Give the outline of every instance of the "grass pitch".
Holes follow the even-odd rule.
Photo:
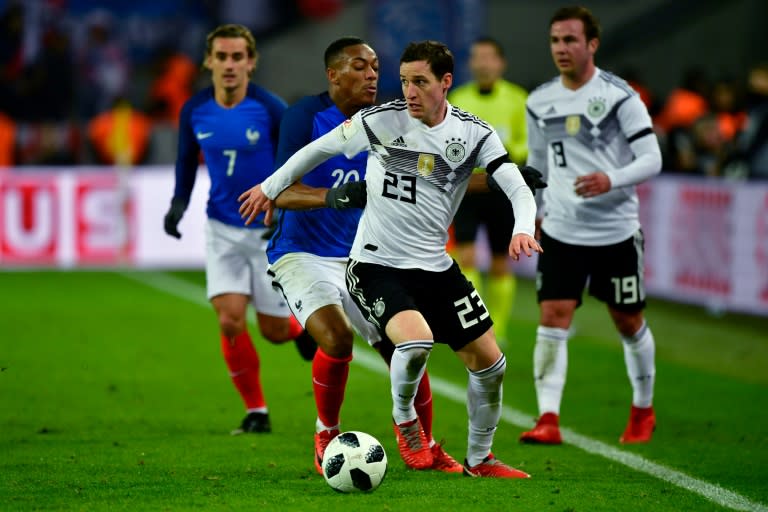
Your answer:
[[[621,347],[602,305],[588,299],[577,314],[562,412],[567,442],[560,448],[518,445],[517,437],[536,415],[531,363],[537,312],[532,284],[521,281],[509,334],[503,417],[493,450],[501,460],[531,473],[530,481],[498,481],[407,470],[399,458],[391,427],[388,379],[377,356],[360,342],[351,372],[342,417],[343,429],[367,431],[382,441],[391,462],[384,484],[372,494],[345,495],[334,493],[312,467],[312,436],[315,416],[309,364],[301,360],[293,346],[267,344],[251,329],[262,361],[262,378],[270,408],[273,434],[230,437],[244,413],[220,354],[215,317],[204,296],[201,272],[2,272],[0,284],[0,510],[317,510],[393,511],[414,509],[503,511],[686,510],[768,510],[768,320],[731,314],[715,319],[698,308],[651,300],[646,314],[657,341],[656,435],[649,445],[621,447],[617,441],[627,418],[631,393],[625,372]],[[437,345],[428,363],[434,391],[435,437],[447,439],[446,450],[462,460],[466,446],[466,412],[462,397],[467,374],[447,347]]]

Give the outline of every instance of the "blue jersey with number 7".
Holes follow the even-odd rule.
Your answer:
[[[277,217],[277,228],[268,245],[267,254],[270,264],[274,263],[283,255],[296,252],[303,252],[325,257],[347,259],[362,211],[358,209],[339,210],[322,208],[313,210],[301,211],[280,210]],[[276,164],[277,169],[299,149],[332,130],[346,119],[327,93],[303,98],[285,112],[281,125]],[[309,186],[333,188],[350,181],[364,180],[368,152],[364,151],[350,159],[340,155],[333,157],[319,165],[303,177],[302,182]]]
[[[180,116],[178,149],[176,165],[176,182],[174,196],[188,201],[194,185],[201,149],[209,173],[211,184],[207,206],[208,217],[229,225],[246,227],[238,211],[240,205],[237,199],[246,190],[263,181],[273,172],[279,127],[286,105],[282,99],[255,84],[249,84],[244,100],[232,108],[224,108],[216,102],[212,86],[197,93],[185,103]],[[262,228],[263,213],[250,227]]]

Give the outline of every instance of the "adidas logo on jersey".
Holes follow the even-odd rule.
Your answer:
[[[404,140],[402,136],[398,137],[392,141],[390,145],[396,147],[401,147],[406,148],[408,147]]]
[[[556,112],[554,106],[550,106],[550,107],[545,113],[545,115],[555,114]]]

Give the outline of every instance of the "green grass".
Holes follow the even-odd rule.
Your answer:
[[[569,444],[558,447],[523,446],[516,443],[522,426],[502,422],[493,451],[503,460],[532,474],[528,481],[481,480],[404,469],[391,434],[388,380],[382,373],[356,363],[352,368],[342,418],[345,429],[367,431],[381,440],[390,458],[388,475],[378,491],[365,495],[340,495],[329,489],[312,467],[312,435],[315,417],[309,364],[299,359],[295,347],[270,345],[255,335],[274,432],[267,435],[229,436],[243,415],[242,405],[229,380],[219,350],[216,320],[202,293],[203,275],[193,271],[172,274],[193,286],[176,292],[191,296],[186,300],[140,282],[167,278],[167,274],[92,272],[3,272],[0,281],[0,510],[330,510],[397,511],[428,507],[435,510],[545,510],[550,511],[639,510],[725,510],[701,495]],[[743,496],[753,508],[765,510],[768,502],[768,323],[765,319],[732,315],[716,319],[693,307],[652,300],[646,313],[657,342],[657,433],[649,445],[622,447],[616,442],[626,420],[630,396],[620,344],[602,306],[588,299],[577,314],[576,335],[570,343],[569,376],[562,409],[563,424],[575,432]],[[522,281],[511,324],[504,403],[509,408],[535,417],[535,396],[531,376],[531,354],[538,315],[531,283]],[[435,436],[447,438],[447,451],[462,459],[466,445],[466,411],[462,401],[435,393]],[[434,380],[464,387],[467,373],[445,346],[435,348],[428,368]]]

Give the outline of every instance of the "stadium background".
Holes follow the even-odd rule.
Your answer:
[[[26,101],[9,101],[19,82],[8,79],[12,60],[2,60],[0,111],[13,110],[18,133],[12,160],[0,169],[0,510],[353,510],[370,511],[414,509],[499,511],[628,510],[768,510],[768,410],[763,405],[768,387],[768,189],[765,182],[662,174],[640,189],[648,246],[648,279],[655,287],[647,311],[657,339],[657,432],[648,446],[622,446],[616,441],[625,421],[629,392],[619,343],[601,304],[587,298],[574,324],[563,418],[565,445],[551,450],[518,445],[517,436],[533,424],[536,407],[531,372],[531,355],[538,315],[532,281],[522,278],[509,326],[503,416],[493,449],[500,457],[534,476],[516,485],[406,470],[397,458],[391,430],[386,368],[364,344],[357,343],[343,414],[344,426],[378,436],[391,456],[385,484],[372,495],[342,496],[331,492],[312,468],[310,435],[314,409],[308,368],[290,347],[274,346],[255,335],[274,428],[271,436],[228,436],[242,408],[221,361],[214,317],[203,293],[202,242],[207,176],[202,168],[191,205],[181,225],[182,241],[165,236],[160,225],[172,192],[175,132],[170,121],[153,119],[149,157],[138,165],[100,166],[86,148],[82,99],[96,91],[74,89],[70,102],[50,103],[67,90],[66,72],[75,83],[80,69],[51,66],[43,81],[28,82]],[[325,88],[321,60],[327,41],[351,32],[369,38],[382,57],[395,61],[405,39],[433,37],[450,41],[460,58],[475,30],[500,38],[509,53],[508,78],[529,87],[554,75],[546,39],[547,19],[559,1],[419,1],[121,0],[0,0],[0,14],[17,2],[33,13],[22,33],[29,52],[45,40],[39,30],[52,20],[79,45],[93,23],[108,23],[132,64],[125,95],[137,111],[147,107],[159,56],[170,48],[199,64],[205,33],[220,22],[241,22],[253,27],[263,59],[255,79],[290,100]],[[689,65],[742,79],[751,65],[766,58],[765,1],[595,1],[585,2],[598,13],[606,30],[598,65],[619,72],[631,68],[660,98],[677,86]],[[445,347],[437,347],[429,358],[437,434],[447,439],[447,451],[460,457],[464,449],[466,372]],[[8,30],[0,33],[0,58],[9,59]]]
[[[25,13],[17,60],[34,62],[50,42],[49,32],[58,30],[69,37],[76,76],[88,50],[91,26],[104,26],[110,40],[124,54],[124,86],[112,94],[126,99],[136,112],[149,111],[144,156],[117,167],[91,167],[102,162],[86,135],[91,118],[99,113],[89,101],[99,93],[77,77],[49,75],[39,94],[44,96],[65,88],[69,79],[75,90],[51,117],[29,118],[39,97],[8,81],[1,85],[21,99],[1,95],[18,128],[12,165],[0,174],[0,265],[4,268],[118,266],[199,268],[202,264],[203,176],[182,225],[186,236],[180,243],[162,234],[160,222],[172,188],[171,165],[175,156],[175,119],[173,111],[157,112],[152,107],[161,60],[176,55],[199,64],[207,31],[220,22],[243,22],[254,29],[261,58],[254,80],[291,101],[325,88],[321,54],[328,42],[341,34],[359,34],[370,40],[381,58],[380,99],[398,96],[397,62],[403,41],[430,37],[448,42],[457,55],[457,84],[467,80],[466,60],[469,43],[480,34],[492,34],[507,48],[509,66],[505,77],[530,89],[554,75],[545,35],[548,18],[559,2],[510,2],[486,0],[446,0],[429,2],[313,0],[289,2],[230,0],[222,3],[184,0],[121,2],[34,0],[20,4],[12,1],[0,2],[0,12],[8,12],[13,5],[22,5]],[[764,181],[705,180],[664,174],[643,187],[643,220],[648,241],[647,285],[651,294],[700,304],[719,314],[727,309],[768,316],[768,194]],[[706,69],[712,76],[745,77],[751,65],[763,58],[768,39],[760,20],[768,19],[768,3],[757,1],[645,1],[624,4],[608,1],[589,2],[603,23],[604,38],[597,62],[603,68],[631,75],[660,98],[677,87],[687,69]],[[189,91],[207,84],[207,75],[200,72],[188,86]],[[518,274],[532,276],[533,261],[518,265]]]

